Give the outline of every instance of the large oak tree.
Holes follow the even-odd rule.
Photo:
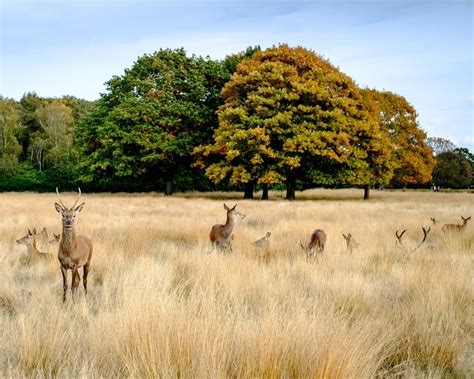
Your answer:
[[[317,184],[350,184],[363,186],[387,181],[391,176],[393,168],[390,159],[392,148],[387,132],[381,128],[365,105],[357,87],[351,78],[341,72],[325,59],[311,51],[300,47],[292,48],[286,45],[280,45],[255,54],[252,58],[241,62],[236,71],[221,93],[224,103],[219,110],[219,126],[214,135],[214,143],[197,148],[198,165],[206,168],[206,175],[213,181],[218,182],[228,178],[232,184],[245,183],[251,187],[256,184],[269,185],[285,182],[287,187],[287,199],[294,199],[297,178]]]

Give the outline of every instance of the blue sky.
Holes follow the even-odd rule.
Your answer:
[[[421,126],[429,135],[449,138],[458,145],[474,150],[474,80],[473,76],[474,54],[474,1],[453,0],[421,1],[389,0],[353,1],[349,0],[299,1],[258,0],[250,1],[217,0],[199,1],[140,1],[84,0],[68,1],[0,0],[0,95],[19,99],[26,91],[35,91],[41,96],[60,96],[68,94],[87,99],[97,99],[104,90],[104,82],[131,66],[138,56],[163,48],[185,47],[188,52],[218,59],[256,44],[266,48],[279,43],[304,46],[322,54],[360,85],[394,92],[406,97],[417,109]]]

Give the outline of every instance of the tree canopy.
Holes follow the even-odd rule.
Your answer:
[[[381,127],[387,131],[394,146],[393,162],[395,169],[391,184],[396,186],[419,185],[429,183],[431,179],[431,174],[435,163],[432,151],[426,142],[426,134],[419,126],[415,109],[404,97],[387,91],[380,92],[372,89],[363,89],[363,95],[371,101],[372,112],[376,114]]]
[[[219,109],[219,125],[214,134],[214,143],[196,148],[199,166],[206,167],[206,175],[213,181],[218,182],[228,178],[233,183],[273,184],[287,182],[287,198],[294,198],[295,182],[297,178],[320,184],[341,184],[364,185],[388,181],[393,169],[390,164],[391,144],[387,133],[381,128],[364,105],[358,88],[352,80],[320,56],[304,48],[291,48],[285,44],[254,54],[251,59],[243,60],[237,67],[237,71],[221,92],[224,103]]]
[[[219,103],[219,92],[229,75],[218,62],[194,56],[188,57],[183,49],[172,50],[166,49],[139,58],[130,69],[125,70],[124,75],[114,77],[107,82],[107,90],[98,102],[96,109],[77,130],[76,137],[85,157],[83,167],[88,167],[88,173],[83,177],[87,180],[100,179],[107,177],[124,177],[133,178],[142,174],[157,183],[161,180],[166,181],[166,193],[171,194],[171,182],[180,169],[189,169],[192,159],[191,152],[194,146],[209,141],[217,121],[214,112]]]

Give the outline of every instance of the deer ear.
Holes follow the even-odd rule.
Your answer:
[[[36,233],[36,229],[34,228],[32,232],[33,235],[37,234]]]
[[[306,250],[304,245],[302,244],[300,244],[301,248],[304,250]]]
[[[85,202],[81,204],[74,209],[75,212],[80,212],[84,206],[85,204]]]
[[[234,207],[231,208],[231,210],[235,210],[235,209],[237,205],[236,203],[234,206]]]
[[[271,232],[267,232],[267,237],[270,237],[271,236]]]
[[[57,212],[62,214],[62,213],[64,209],[60,204],[56,203],[54,203],[55,208],[57,211]]]
[[[32,235],[32,234],[29,228],[28,230],[28,235]]]
[[[224,208],[227,212],[228,211],[230,210],[228,206],[224,203]]]

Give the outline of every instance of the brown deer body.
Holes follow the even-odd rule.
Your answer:
[[[59,243],[58,258],[60,262],[60,266],[63,279],[63,301],[66,301],[67,283],[67,270],[72,270],[72,283],[71,288],[73,297],[73,301],[80,281],[79,268],[83,267],[83,284],[86,295],[87,293],[87,280],[93,248],[91,240],[87,237],[76,234],[74,223],[75,221],[76,213],[81,211],[85,203],[76,206],[79,200],[81,193],[80,188],[78,197],[72,208],[67,208],[60,199],[58,190],[56,190],[60,204],[55,203],[55,208],[62,216],[62,235]]]
[[[236,204],[233,208],[229,208],[225,203],[224,208],[227,213],[227,218],[225,224],[216,224],[212,226],[210,234],[210,240],[213,246],[219,250],[225,250],[229,249],[232,253],[232,247],[231,242],[233,238],[232,234],[239,219],[245,219],[245,215],[241,214],[236,209]]]
[[[254,242],[253,243],[254,246],[258,248],[267,249],[269,248],[269,237],[271,236],[271,232],[267,232],[265,236],[262,238]]]
[[[36,240],[37,233],[35,228],[31,232],[28,228],[28,234],[21,238],[16,241],[19,245],[20,244],[26,245],[28,254],[28,257],[34,259],[36,258],[50,260],[54,257],[47,252],[42,252],[37,249]]]
[[[464,218],[462,215],[461,217],[463,221],[464,222],[460,225],[456,224],[447,224],[443,225],[442,229],[443,233],[452,232],[464,232],[465,229],[469,220],[471,219],[471,216]]]
[[[308,257],[313,257],[318,253],[322,253],[324,250],[325,245],[326,241],[326,235],[324,231],[320,229],[315,229],[312,234],[310,241],[307,247],[301,244],[302,249],[306,252]]]

